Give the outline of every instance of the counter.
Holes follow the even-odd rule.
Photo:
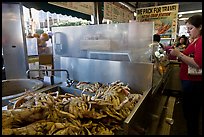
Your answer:
[[[162,117],[164,112],[165,112],[166,105],[168,101],[168,97],[162,94],[165,86],[166,81],[169,76],[170,69],[168,65],[163,74],[164,75],[159,74],[158,71],[154,71],[153,74],[153,84],[151,89],[150,90],[146,90],[146,92],[143,92],[143,97],[142,99],[136,107],[135,105],[135,109],[130,117],[126,119],[126,123],[125,127],[127,131],[124,133],[120,133],[123,134],[128,135],[132,134],[139,135],[152,135],[156,134]],[[46,87],[41,90],[45,92],[45,88],[49,90],[54,88],[58,90],[59,90],[60,85],[56,86],[57,85],[53,85],[52,87],[48,86]],[[127,64],[125,63],[126,64],[124,68],[127,68]],[[138,67],[138,65],[137,65],[133,67]],[[66,65],[67,61],[66,63],[62,63]]]
[[[145,134],[150,135],[169,135],[170,133],[171,124],[167,123],[167,119],[168,119],[172,120],[174,108],[174,106],[176,98],[172,96],[171,97],[169,93],[166,92],[170,92],[166,89],[171,88],[175,88],[176,86],[179,91],[178,84],[179,78],[178,74],[179,70],[179,66],[180,62],[176,61],[172,61],[170,60],[166,68],[166,71],[161,76],[156,70],[155,72],[154,70],[152,91],[147,100],[148,100],[146,104],[146,112],[148,112],[147,116],[149,117],[148,120],[150,121]],[[175,81],[173,82],[178,82],[177,85],[175,83],[173,86],[169,83],[173,80]]]
[[[179,74],[180,70],[180,64],[182,63],[175,60],[170,60],[170,65],[169,63],[170,70],[170,74],[167,80],[165,89],[169,92],[180,92],[182,90],[180,78]]]
[[[162,118],[162,114],[166,105],[168,98],[167,96],[163,95],[164,89],[167,79],[168,78],[170,73],[170,69],[169,65],[168,65],[165,70],[165,72],[161,75],[156,71],[154,71],[153,80],[152,94],[150,94],[149,99],[147,105],[148,103],[149,114],[148,114],[150,121],[151,121],[149,126],[146,132],[147,135],[153,135],[157,134],[159,125]]]

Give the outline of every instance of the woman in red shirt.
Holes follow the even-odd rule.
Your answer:
[[[204,89],[202,83],[202,75],[189,75],[188,72],[188,65],[193,66],[193,67],[198,69],[202,68],[202,15],[195,15],[191,17],[190,17],[186,22],[187,31],[192,39],[194,39],[194,41],[188,45],[188,46],[183,52],[182,54],[179,50],[180,49],[171,49],[170,54],[174,56],[176,56],[182,61],[180,71],[180,77],[182,85],[183,92],[183,99],[182,104],[183,102],[183,108],[184,116],[187,121],[187,127],[188,135],[199,135],[199,128],[200,120],[199,122],[200,115],[200,111],[202,114],[202,105],[203,95]]]

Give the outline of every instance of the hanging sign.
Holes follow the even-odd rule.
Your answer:
[[[123,23],[129,22],[129,20],[133,19],[133,14],[132,12],[122,8],[121,7],[110,2],[104,2],[104,19],[107,19],[118,22]]]
[[[174,38],[175,40],[177,33],[177,27],[178,11],[179,5],[177,4],[169,4],[171,5],[166,5],[151,7],[143,8],[139,8],[136,10],[137,14],[136,20],[139,22],[143,22],[146,21],[148,22],[153,21],[154,23],[154,34],[158,34],[161,35],[161,38]]]
[[[112,3],[110,2],[104,2],[104,18],[107,19],[112,20]]]
[[[94,11],[94,2],[49,2],[47,3],[51,4],[65,8],[80,12],[85,14],[92,15],[93,15]]]

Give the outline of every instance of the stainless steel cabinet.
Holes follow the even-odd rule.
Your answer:
[[[26,78],[26,70],[28,69],[27,56],[27,52],[25,38],[23,24],[23,12],[22,5],[19,3],[2,3],[2,46],[6,75],[6,79],[13,79]]]

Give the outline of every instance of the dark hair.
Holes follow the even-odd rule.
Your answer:
[[[202,15],[198,14],[199,15],[194,15],[189,18],[185,23],[188,23],[196,27],[197,28],[199,28],[202,24]],[[202,30],[201,28],[201,33],[200,33],[202,36]]]
[[[161,37],[159,36],[161,35],[155,34],[153,36],[153,41],[160,42]]]
[[[178,44],[177,42],[176,47],[180,47],[178,46],[183,45],[180,43],[180,39],[183,38],[184,38],[184,43],[182,43],[187,46],[188,46],[189,42],[188,44],[188,38],[184,35],[182,35],[182,36],[178,38]]]
[[[153,37],[153,41],[154,41],[158,42],[160,46],[164,49],[164,45],[160,43],[161,38],[159,34],[154,34]]]
[[[185,35],[181,35],[183,36],[179,37],[178,41],[180,41],[181,38],[184,38],[184,45],[186,45],[188,40],[188,39]]]

